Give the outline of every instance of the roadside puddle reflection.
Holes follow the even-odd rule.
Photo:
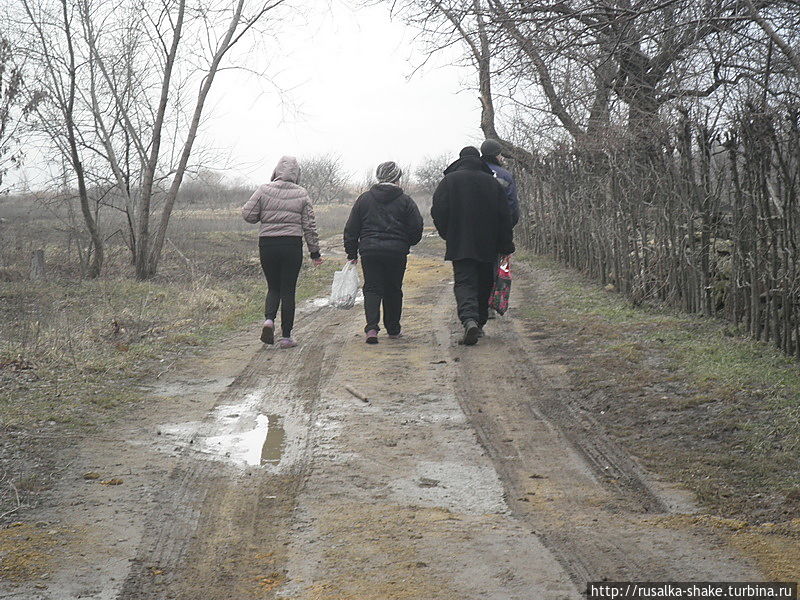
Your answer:
[[[267,434],[262,447],[261,458],[260,465],[270,464],[277,465],[281,460],[285,438],[285,432],[282,421],[282,418],[276,415],[268,415],[268,427]]]
[[[183,447],[216,459],[254,466],[278,466],[283,458],[286,436],[284,416],[276,414],[265,414],[260,412],[261,395],[252,394],[245,397],[240,404],[216,406],[209,418],[202,422],[192,422],[164,425],[159,428],[159,435],[164,435],[163,441],[172,452]]]

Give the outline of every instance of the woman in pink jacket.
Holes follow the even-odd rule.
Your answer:
[[[313,264],[317,266],[322,262],[314,214],[310,199],[305,189],[299,185],[300,167],[295,157],[283,156],[274,170],[270,183],[261,185],[242,208],[242,216],[248,223],[260,223],[259,248],[261,264],[268,286],[265,304],[265,321],[262,328],[261,341],[267,344],[274,344],[275,319],[280,305],[282,337],[278,341],[279,348],[290,348],[297,345],[291,336],[295,314],[295,299],[296,283],[302,263],[302,240],[304,236]]]

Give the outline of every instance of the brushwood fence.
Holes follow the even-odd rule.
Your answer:
[[[686,311],[725,318],[756,339],[772,343],[787,353],[800,357],[800,269],[798,263],[800,159],[800,109],[760,110],[748,105],[739,111],[723,131],[696,123],[686,115],[672,131],[662,131],[657,143],[644,144],[609,138],[589,149],[563,148],[535,158],[534,163],[518,169],[523,219],[517,233],[523,244],[540,254],[547,254],[572,267],[583,270],[606,285],[612,284],[635,303],[653,301],[679,307]]]

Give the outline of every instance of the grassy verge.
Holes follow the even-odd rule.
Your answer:
[[[758,522],[783,521],[800,517],[800,374],[797,363],[771,347],[737,335],[724,323],[651,307],[637,308],[621,297],[546,258],[528,256],[524,258],[535,270],[538,284],[537,305],[519,309],[544,351],[560,355],[568,362],[573,385],[585,409],[650,469],[681,483],[694,492],[702,503],[719,514]]]
[[[178,262],[166,264],[160,278],[143,283],[124,276],[92,280],[56,279],[42,283],[14,282],[3,284],[1,309],[3,320],[0,348],[0,427],[28,429],[48,424],[72,427],[95,426],[115,416],[115,411],[142,399],[135,382],[164,370],[178,355],[210,344],[262,317],[265,284],[253,247],[253,235],[212,232],[198,235],[197,247],[203,249],[202,259],[195,254],[196,265],[189,270]],[[336,265],[329,261],[316,269],[306,260],[298,285],[298,301],[326,292]]]
[[[125,247],[110,247],[103,277],[91,282],[80,278],[62,243],[45,245],[49,279],[38,282],[25,281],[25,248],[5,257],[7,268],[0,274],[0,329],[0,474],[0,523],[13,521],[44,500],[68,462],[77,441],[125,417],[131,408],[148,401],[138,384],[170,368],[176,359],[215,343],[263,318],[263,304],[266,287],[258,259],[256,231],[235,231],[238,216],[231,210],[221,217],[201,211],[191,221],[185,220],[176,227],[175,242],[168,243],[158,277],[145,283],[133,279]],[[306,259],[298,284],[298,300],[326,294],[338,261],[329,261],[315,269]]]

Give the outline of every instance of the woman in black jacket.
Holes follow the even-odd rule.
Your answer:
[[[377,345],[381,303],[383,304],[383,322],[390,339],[400,338],[403,291],[402,285],[410,247],[418,243],[422,237],[423,221],[417,206],[398,184],[402,172],[395,162],[390,161],[379,164],[376,173],[378,182],[356,200],[344,230],[344,247],[350,262],[356,262],[360,253],[362,261],[364,304],[366,320],[366,343]]]

